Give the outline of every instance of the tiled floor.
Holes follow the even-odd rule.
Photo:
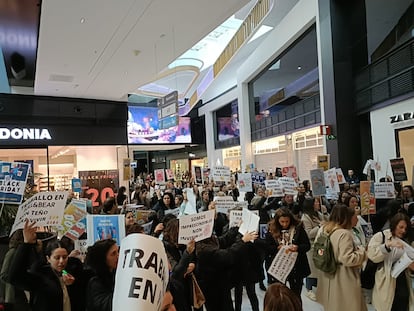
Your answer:
[[[302,294],[303,310],[306,311],[324,311],[323,307],[318,303],[311,300],[305,296],[306,289],[303,286]],[[259,289],[258,284],[256,287],[256,294],[258,295],[260,311],[264,310],[263,309],[263,304],[264,294],[265,292]],[[242,311],[252,311],[249,300],[245,292],[244,291],[243,298]],[[375,310],[372,305],[368,305],[368,311],[375,311]]]

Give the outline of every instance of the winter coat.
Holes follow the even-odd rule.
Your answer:
[[[366,253],[364,249],[354,247],[353,239],[353,235],[351,231],[346,229],[337,229],[331,234],[330,238],[335,259],[338,264],[336,272],[331,274],[320,271],[318,272],[317,301],[323,305],[325,310],[346,311],[366,311],[367,307],[363,296],[360,279],[360,267],[366,259]]]
[[[368,246],[368,256],[374,263],[379,263],[375,277],[375,281],[373,290],[372,303],[377,311],[387,311],[391,309],[393,303],[396,285],[396,279],[391,276],[391,264],[387,264],[386,260],[389,255],[388,251],[387,251],[383,242],[383,237],[381,232],[377,232],[371,239]],[[410,294],[409,299],[409,309],[410,311],[414,310],[414,297],[413,290],[409,290]],[[403,272],[406,276],[408,289],[411,289],[411,280],[408,269]],[[388,229],[384,231],[385,241],[388,241],[392,239],[391,231]]]
[[[112,311],[112,303],[115,284],[115,272],[113,273],[108,272],[106,275],[99,276],[95,276],[90,279],[88,283],[87,292],[87,311]]]
[[[59,311],[63,310],[63,291],[58,276],[49,265],[43,265],[39,266],[33,265],[32,261],[35,244],[29,244],[25,243],[18,246],[13,262],[10,267],[9,273],[10,283],[17,287],[30,291],[30,304],[33,311]],[[71,297],[68,285],[67,287],[71,301],[76,299],[76,297]],[[70,286],[72,286],[76,286],[76,282]]]

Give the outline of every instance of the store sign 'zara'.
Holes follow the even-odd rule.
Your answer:
[[[52,139],[48,129],[30,128],[11,128],[13,129],[5,128],[0,128],[0,140],[7,140],[11,139],[16,140],[50,140]]]
[[[395,123],[414,119],[414,112],[408,112],[403,114],[395,115],[390,117],[391,121],[390,124]]]

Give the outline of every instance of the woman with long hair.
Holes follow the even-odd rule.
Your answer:
[[[300,297],[304,278],[310,274],[310,268],[306,254],[310,249],[311,246],[307,235],[302,223],[298,220],[296,218],[288,208],[280,208],[276,210],[274,218],[269,223],[269,230],[266,235],[267,248],[269,259],[267,262],[271,263],[278,252],[283,246],[288,246],[290,252],[297,252],[298,254],[294,267],[287,278],[290,288]],[[274,278],[268,279],[270,283],[275,282]],[[267,270],[270,267],[266,267]]]
[[[86,265],[93,270],[94,274],[95,274],[89,281],[87,289],[87,311],[112,311],[112,301],[115,283],[115,275],[119,254],[119,248],[115,240],[109,239],[96,241],[94,245],[88,247],[86,259]]]
[[[374,263],[379,263],[375,276],[375,281],[373,291],[372,303],[377,311],[382,311],[389,310],[394,311],[411,310],[414,306],[414,298],[413,291],[411,287],[411,280],[410,273],[414,268],[414,264],[410,265],[396,277],[391,276],[391,270],[393,265],[404,253],[404,242],[411,244],[412,240],[410,232],[410,221],[407,215],[403,213],[397,213],[390,221],[390,228],[381,232],[376,233],[369,242],[368,249],[368,256]]]
[[[355,210],[343,204],[336,204],[332,210],[329,221],[321,229],[330,235],[330,241],[337,266],[336,272],[332,274],[320,271],[318,275],[318,284],[316,293],[317,301],[323,305],[325,310],[346,311],[352,310],[355,311],[366,311],[367,307],[365,301],[362,291],[360,279],[360,269],[366,258],[365,248],[361,246],[357,247],[354,245],[353,236],[351,229],[356,220]]]

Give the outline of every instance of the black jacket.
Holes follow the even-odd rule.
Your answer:
[[[10,283],[19,288],[30,291],[31,296],[30,301],[31,307],[33,311],[59,311],[63,310],[63,293],[60,282],[57,275],[48,264],[39,266],[33,265],[33,254],[35,253],[34,244],[25,244],[27,243],[19,245],[9,271]],[[67,287],[71,302],[77,298],[71,297],[70,288],[71,286],[76,286],[75,283],[72,285]]]
[[[108,273],[109,274],[102,276],[95,276],[90,279],[88,283],[87,290],[87,311],[112,311],[112,304],[115,282],[115,273]]]

